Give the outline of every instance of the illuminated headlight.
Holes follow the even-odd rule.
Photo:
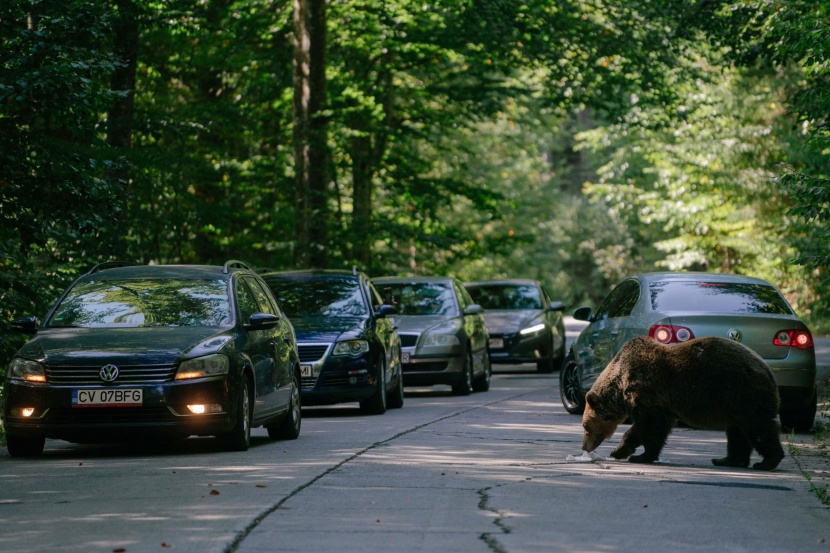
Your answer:
[[[180,366],[176,375],[176,380],[181,380],[213,376],[227,374],[229,369],[229,361],[227,356],[220,354],[215,354],[185,361]]]
[[[455,346],[460,345],[460,341],[456,335],[452,334],[429,334],[425,339],[423,343],[424,346]]]
[[[337,356],[344,355],[358,356],[369,351],[369,342],[362,340],[350,340],[348,341],[338,342],[335,346],[332,354]]]
[[[12,360],[7,372],[7,378],[14,380],[20,380],[32,383],[46,383],[45,367],[39,362],[21,358],[16,358]]]
[[[540,332],[545,329],[545,325],[540,323],[527,328],[522,329],[519,333],[522,335],[526,335]]]

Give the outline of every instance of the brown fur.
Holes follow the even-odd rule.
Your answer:
[[[586,396],[586,406],[583,416],[584,437],[583,449],[589,452],[594,450],[605,440],[611,437],[619,424],[630,418],[633,423],[611,456],[618,459],[628,458],[632,462],[649,463],[657,460],[669,434],[678,421],[703,429],[725,429],[727,434],[727,457],[711,460],[717,466],[748,467],[753,447],[764,459],[752,467],[762,470],[774,470],[784,456],[775,419],[779,406],[778,390],[769,367],[755,352],[743,345],[723,338],[707,337],[671,346],[665,346],[647,337],[638,337],[626,343],[601,374]],[[644,446],[644,454],[632,455],[639,446]]]

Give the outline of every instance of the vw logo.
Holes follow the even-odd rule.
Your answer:
[[[105,382],[112,382],[116,380],[119,374],[119,370],[117,366],[113,364],[107,364],[100,369],[99,374],[100,379]]]
[[[742,333],[737,329],[730,329],[727,333],[727,337],[731,340],[738,342],[741,342],[742,338]]]

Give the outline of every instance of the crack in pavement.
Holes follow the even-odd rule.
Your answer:
[[[480,510],[496,514],[496,518],[494,518],[493,523],[501,532],[501,534],[509,534],[513,530],[503,521],[507,517],[497,509],[493,508],[488,505],[490,497],[488,492],[494,487],[490,486],[481,489],[477,491],[480,498],[478,506]],[[479,538],[495,553],[508,553],[507,549],[501,544],[495,534],[487,532],[480,534]]]

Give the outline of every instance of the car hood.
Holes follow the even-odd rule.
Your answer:
[[[539,322],[538,316],[543,312],[540,310],[487,310],[484,314],[485,325],[490,333],[499,334],[508,334],[515,333],[526,327],[531,326],[531,321]]]
[[[291,321],[298,341],[307,342],[332,342],[359,337],[366,328],[366,320],[362,318],[322,317],[292,317]]]
[[[399,315],[394,317],[397,327],[398,334],[420,334],[440,325],[447,325],[459,317],[443,315]]]
[[[68,328],[40,330],[35,337],[22,347],[18,354],[24,357],[43,360],[50,365],[83,365],[90,363],[116,362],[126,364],[173,364],[183,355],[198,347],[200,351],[193,351],[193,355],[202,355],[217,351],[231,339],[221,329],[214,327],[161,327],[99,328]],[[217,337],[215,342],[208,339]]]

